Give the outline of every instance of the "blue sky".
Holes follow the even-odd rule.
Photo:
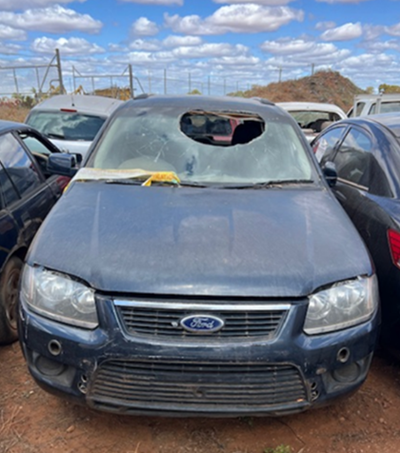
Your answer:
[[[60,50],[64,80],[68,92],[80,84],[88,92],[94,84],[97,88],[111,84],[126,85],[128,79],[82,78],[73,80],[72,74],[91,75],[122,74],[131,63],[134,74],[136,91],[169,92],[184,92],[196,88],[205,93],[219,94],[277,81],[298,78],[310,74],[311,70],[330,69],[338,71],[362,88],[372,86],[376,90],[381,83],[400,84],[400,0],[76,0],[0,0],[0,68],[37,64],[44,65],[52,60],[56,47]],[[42,79],[45,69],[40,69],[39,75],[32,70],[17,69],[16,73],[1,69],[0,95],[15,91],[15,74],[19,92],[30,91]]]

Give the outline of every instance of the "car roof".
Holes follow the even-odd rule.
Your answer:
[[[327,103],[305,102],[279,102],[275,104],[286,110],[301,110],[322,111],[331,112],[340,114],[344,118],[347,116],[343,110],[338,106],[334,104]]]
[[[350,124],[378,124],[390,130],[396,137],[400,139],[400,112],[391,112],[380,114],[370,115],[359,117],[349,118],[346,122]]]
[[[26,124],[12,121],[4,120],[0,120],[0,133],[3,133],[9,131],[18,129],[19,131],[20,129],[27,130],[35,130]]]
[[[289,114],[281,109],[277,108],[275,104],[266,99],[260,98],[245,98],[229,96],[181,95],[152,95],[148,96],[141,96],[127,102],[118,110],[122,112],[126,109],[134,109],[140,105],[145,105],[154,108],[167,108],[178,115],[188,111],[202,111],[206,112],[219,111],[230,111],[233,115],[237,114],[239,118],[241,114],[256,113],[260,115],[273,114],[275,115],[279,114],[287,118],[291,118]]]
[[[57,95],[45,100],[34,107],[32,110],[46,110],[50,111],[64,109],[73,109],[83,113],[89,113],[101,115],[108,115],[126,101],[102,96],[80,95],[69,94],[67,95]]]

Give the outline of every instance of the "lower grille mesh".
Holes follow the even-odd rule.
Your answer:
[[[303,381],[298,370],[291,365],[276,365],[252,363],[246,364],[207,363],[132,361],[112,360],[102,364],[96,374],[90,390],[90,399],[95,403],[132,408],[145,409],[197,411],[202,410],[257,409],[264,407],[269,410],[282,405],[306,402],[306,393]]]

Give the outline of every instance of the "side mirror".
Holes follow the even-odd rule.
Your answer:
[[[337,179],[337,172],[335,164],[331,161],[327,161],[322,169],[324,175],[329,187],[333,187],[336,185]]]
[[[77,165],[77,160],[75,155],[66,153],[55,153],[50,155],[47,163],[47,169],[48,173],[53,174],[66,176],[71,177],[75,175],[78,170]]]

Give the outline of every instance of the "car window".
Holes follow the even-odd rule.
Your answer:
[[[342,181],[354,183],[369,191],[369,193],[380,196],[390,197],[393,195],[386,175],[373,153],[373,145],[369,136],[365,133],[355,128],[351,128],[345,138],[339,149],[334,161],[336,165],[338,176]]]
[[[354,183],[365,188],[369,188],[370,157],[371,157],[370,151],[372,147],[372,141],[366,134],[355,128],[351,128],[347,134],[336,155],[334,160],[339,178],[344,181]]]
[[[27,154],[22,146],[12,134],[9,133],[4,135],[0,136],[0,148],[1,182],[4,197],[7,204],[11,203],[27,192],[36,188],[41,184],[41,176],[33,162]]]
[[[376,103],[373,103],[370,108],[369,113],[371,115],[375,114],[376,112]]]
[[[35,136],[27,134],[28,133],[21,133],[19,135],[21,139],[27,147],[33,154],[36,153],[46,156],[48,156],[53,153],[52,152],[48,147],[37,138]]]
[[[360,116],[364,108],[365,104],[365,102],[358,102],[356,106],[356,111],[355,116]]]
[[[93,115],[87,115],[74,112],[65,112],[61,111],[55,112],[50,112],[32,111],[26,122],[31,126],[38,130],[49,138],[53,138],[62,140],[81,141],[92,141],[103,124],[106,118]]]
[[[400,110],[400,102],[382,102],[381,104],[380,113],[386,113],[395,112],[399,112]]]
[[[172,109],[143,109],[135,106],[135,109],[125,110],[115,117],[86,166],[102,169],[139,169],[151,171],[174,171],[182,181],[209,183],[251,183],[282,180],[312,180],[312,168],[307,149],[302,142],[300,136],[291,119],[274,114],[262,118],[254,113],[189,111],[180,115]],[[218,140],[209,130],[208,123],[228,122],[234,130],[228,142]]]
[[[342,137],[346,127],[345,126],[341,127],[337,127],[328,131],[320,136],[313,142],[312,147],[314,152],[317,159],[321,164],[321,165],[330,160],[333,160],[333,155],[335,151],[336,145],[338,144]]]

